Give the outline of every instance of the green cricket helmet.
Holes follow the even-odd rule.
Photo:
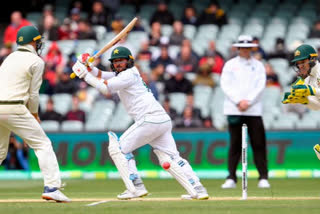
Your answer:
[[[294,52],[294,59],[290,62],[295,63],[302,60],[314,58],[318,56],[317,52],[316,51],[312,46],[307,44],[302,44],[304,45],[300,45]]]
[[[304,79],[310,74],[311,70],[316,64],[318,54],[314,48],[311,45],[305,44],[301,45],[294,51],[294,59],[290,62],[293,63],[294,63],[294,68],[293,66],[294,71],[298,73],[298,76],[302,77]],[[300,73],[300,69],[297,63],[297,62],[302,61],[307,59],[309,59],[309,63],[308,61],[309,67],[308,74],[306,74]]]
[[[27,26],[23,27],[18,31],[17,36],[16,43],[19,45],[24,45],[34,41],[36,42],[36,51],[41,50],[42,44],[42,37],[40,33],[36,27],[32,26]]]
[[[134,66],[134,58],[131,53],[131,52],[128,48],[121,46],[119,46],[112,50],[111,58],[110,56],[109,60],[111,63],[111,68],[113,71],[117,71],[116,70],[113,64],[113,60],[118,59],[128,59],[127,68],[130,68]]]

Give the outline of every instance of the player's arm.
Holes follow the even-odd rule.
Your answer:
[[[318,97],[314,96],[308,96],[307,99],[308,99],[308,103],[306,105],[309,109],[316,110],[320,110],[320,101]]]
[[[90,85],[97,89],[103,94],[108,94],[109,91],[107,85],[108,85],[108,81],[103,79],[100,79],[91,74],[88,70],[87,66],[86,66],[79,61],[78,61],[73,65],[72,69],[74,73],[77,76],[81,79],[83,79]]]
[[[90,57],[91,56],[87,53],[83,53],[85,54],[82,54],[77,58],[79,62],[80,62],[86,66],[88,71],[89,72],[94,76],[100,79],[108,80],[109,79],[115,76],[115,73],[113,72],[103,71],[99,69],[96,67],[94,67],[92,63],[88,61]]]
[[[92,68],[91,72],[89,69],[88,71],[94,76],[100,79],[102,79],[107,80],[112,78],[115,77],[115,73],[114,72],[104,71],[101,70],[96,67],[92,67]]]
[[[96,77],[90,73],[85,65],[78,61],[77,61],[72,68],[73,72],[81,79],[83,78],[88,84],[98,89],[101,93],[106,94],[110,91],[112,93],[113,93],[129,86],[134,83],[134,81],[138,78],[134,73],[136,72],[130,72],[122,73],[122,75],[121,76],[117,76],[109,79],[108,80],[100,79]],[[137,69],[134,67],[130,69]]]
[[[31,82],[29,90],[29,99],[27,105],[28,108],[32,115],[40,122],[39,115],[38,117],[39,99],[39,90],[42,83],[42,77],[44,70],[44,62],[40,61],[37,62],[31,66],[30,72],[31,76]]]

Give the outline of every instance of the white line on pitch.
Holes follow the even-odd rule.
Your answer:
[[[100,201],[92,203],[85,205],[86,206],[95,206],[99,204],[110,202],[111,201]]]

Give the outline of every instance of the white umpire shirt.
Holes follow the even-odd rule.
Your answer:
[[[225,63],[221,76],[221,87],[225,95],[224,104],[224,115],[234,115],[257,116],[262,116],[262,95],[266,85],[266,72],[263,64],[259,61],[252,57],[248,59],[238,56],[233,58]],[[241,100],[249,100],[249,108],[243,112],[239,111],[237,105]]]

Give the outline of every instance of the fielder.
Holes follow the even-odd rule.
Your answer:
[[[73,67],[73,71],[79,78],[84,79],[87,83],[96,88],[102,93],[105,94],[109,92],[118,94],[129,115],[134,118],[135,122],[119,139],[114,132],[108,132],[109,138],[109,153],[114,162],[127,189],[122,193],[118,195],[118,199],[128,199],[146,196],[148,193],[138,172],[132,152],[137,149],[147,144],[151,145],[162,167],[168,171],[187,191],[188,195],[181,196],[186,199],[196,199],[203,200],[209,198],[206,190],[201,183],[199,179],[192,169],[189,163],[179,155],[175,142],[171,133],[172,127],[171,119],[160,104],[156,101],[153,95],[142,80],[138,70],[134,65],[134,59],[129,49],[119,46],[112,51],[110,59],[112,72],[103,72],[88,63],[89,54],[82,54]]]
[[[311,46],[307,44],[303,44],[298,47],[294,52],[294,59],[290,62],[294,63],[295,67],[294,68],[298,75],[298,79],[291,87],[291,92],[286,92],[283,99],[282,103],[287,104],[297,104],[295,103],[305,104],[309,109],[314,110],[320,110],[320,66],[317,58],[318,54],[315,49]],[[320,145],[318,144],[314,146],[314,150],[319,160],[320,160]]]
[[[61,186],[61,181],[58,163],[50,141],[39,124],[40,120],[38,115],[39,97],[39,91],[42,81],[42,76],[45,64],[38,54],[42,46],[42,38],[38,30],[32,26],[27,26],[20,29],[17,34],[17,50],[12,53],[5,59],[0,68],[0,165],[6,157],[8,150],[9,137],[11,131],[22,138],[26,142],[30,148],[34,149],[36,155],[38,159],[40,169],[44,178],[44,191],[41,198],[48,200],[53,200],[59,202],[68,202],[72,201],[59,190]]]

